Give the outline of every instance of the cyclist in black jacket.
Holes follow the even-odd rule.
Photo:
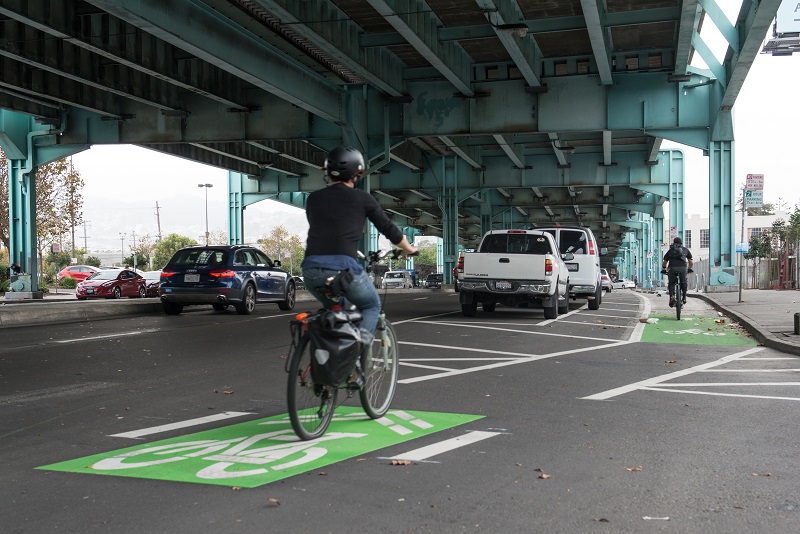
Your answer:
[[[364,170],[364,158],[358,150],[348,147],[337,147],[329,153],[324,166],[327,178],[332,182],[326,187],[311,193],[306,202],[306,214],[309,226],[305,256],[302,266],[305,286],[311,294],[329,309],[337,303],[315,289],[325,285],[328,278],[336,276],[340,271],[349,270],[354,277],[344,292],[347,299],[361,311],[362,319],[360,325],[363,343],[370,346],[381,308],[380,298],[373,283],[365,269],[357,260],[358,245],[364,233],[366,219],[370,220],[380,232],[407,254],[413,254],[418,250],[410,244],[400,230],[385,214],[374,197],[355,186]]]
[[[673,307],[675,303],[674,298],[674,285],[677,279],[680,278],[682,297],[682,304],[686,304],[687,282],[687,273],[692,272],[693,262],[691,251],[684,246],[680,237],[674,237],[672,247],[665,253],[662,265],[662,274],[668,274],[669,306]]]

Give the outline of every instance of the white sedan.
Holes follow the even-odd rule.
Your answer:
[[[622,278],[623,279],[618,279],[611,284],[614,289],[631,289],[635,288],[635,283],[632,281]]]

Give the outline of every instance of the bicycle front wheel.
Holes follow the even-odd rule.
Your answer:
[[[369,417],[373,419],[383,417],[389,409],[395,393],[397,384],[399,361],[399,350],[395,330],[387,318],[385,322],[385,330],[378,330],[370,351],[361,353],[360,363],[364,376],[364,384],[359,393],[362,406]]]
[[[322,436],[329,426],[335,409],[338,389],[313,383],[311,372],[311,360],[313,356],[308,335],[300,339],[291,357],[287,392],[289,417],[294,431],[301,440],[310,440]]]
[[[681,316],[682,301],[683,297],[679,283],[675,289],[675,304],[676,314],[677,320],[680,320]]]

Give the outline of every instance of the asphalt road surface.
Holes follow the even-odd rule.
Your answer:
[[[758,346],[700,302],[691,299],[678,323],[662,298],[619,289],[605,296],[599,311],[588,311],[584,301],[572,302],[570,314],[545,322],[541,309],[497,307],[496,312],[462,318],[456,294],[443,290],[390,294],[385,306],[401,341],[401,380],[391,414],[381,422],[364,419],[357,396],[343,404],[323,441],[297,443],[285,419],[289,315],[273,305],[260,305],[252,317],[194,307],[179,316],[151,316],[42,327],[4,329],[0,355],[0,446],[3,462],[0,491],[4,533],[74,532],[479,532],[800,532],[800,434],[796,401],[800,399],[797,358]],[[660,316],[658,323],[640,323],[647,314]],[[294,312],[315,307],[301,302]]]

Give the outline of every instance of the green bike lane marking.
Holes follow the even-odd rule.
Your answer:
[[[397,410],[390,410],[384,418],[377,420],[369,419],[360,408],[342,406],[337,408],[330,426],[323,437],[310,441],[301,441],[296,437],[286,414],[237,424],[43,466],[35,468],[44,470],[105,475],[252,488],[273,482],[377,450],[418,438],[484,418],[479,415]]]
[[[718,346],[756,346],[757,342],[737,328],[731,326],[730,319],[724,317],[724,324],[715,322],[723,318],[706,316],[683,316],[680,321],[676,320],[675,315],[665,315],[653,314],[648,317],[658,319],[658,322],[646,324],[640,341],[652,343],[667,343]]]

